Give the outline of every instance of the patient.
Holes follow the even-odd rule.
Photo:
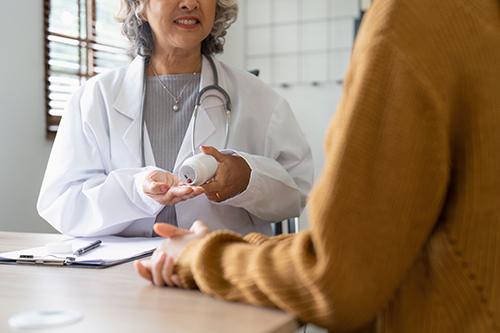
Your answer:
[[[151,259],[136,264],[139,274],[155,284],[198,289],[217,298],[280,308],[294,315],[303,322],[310,322],[335,332],[459,332],[500,332],[500,122],[500,2],[496,0],[376,0],[365,15],[354,48],[342,99],[332,120],[325,141],[326,161],[323,172],[307,202],[311,230],[271,239],[254,233],[244,237],[228,231],[211,232],[201,221],[196,222],[190,233],[165,225],[155,226],[158,234],[172,239],[158,248]]]

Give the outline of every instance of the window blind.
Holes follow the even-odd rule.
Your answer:
[[[44,0],[44,13],[46,85],[46,126],[47,138],[54,139],[64,108],[72,94],[78,87],[93,76],[109,69],[128,64],[131,58],[126,54],[127,42],[121,35],[119,24],[113,20],[113,16],[118,9],[119,2],[115,0]]]

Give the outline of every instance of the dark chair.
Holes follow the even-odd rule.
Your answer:
[[[258,77],[260,72],[260,71],[259,69],[255,69],[253,70],[249,70],[249,74],[250,73]]]
[[[281,222],[274,223],[271,225],[273,232],[274,236],[280,235],[284,233],[295,233],[299,232],[299,221],[297,217],[293,218],[290,218]]]

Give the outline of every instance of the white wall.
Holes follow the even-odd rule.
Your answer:
[[[2,47],[0,53],[0,104],[2,119],[0,123],[0,151],[2,158],[0,165],[0,231],[54,232],[54,229],[38,216],[35,206],[41,182],[52,143],[45,138],[44,98],[44,75],[43,12],[43,2],[39,0],[17,0],[15,1],[2,1],[2,10],[4,14],[0,22],[0,43]]]
[[[334,113],[341,96],[343,86],[335,82],[316,86],[308,85],[292,85],[286,89],[279,86],[272,86],[276,91],[288,100],[301,127],[311,145],[315,167],[315,180],[320,175],[324,162],[323,143],[325,134],[329,123]],[[245,15],[245,3],[253,0],[239,0],[240,8],[240,14],[236,23],[231,26],[227,35],[224,54],[218,58],[239,68],[248,69],[254,68],[245,68]],[[354,0],[335,0],[335,6],[341,11],[344,7],[346,12],[352,12],[353,4]],[[334,64],[332,70],[338,73],[342,76],[346,69],[347,64],[346,65],[345,61]],[[301,231],[309,227],[305,211],[299,219]],[[351,34],[346,38],[352,38]]]

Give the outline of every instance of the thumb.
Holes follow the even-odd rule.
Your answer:
[[[177,227],[167,223],[155,223],[153,227],[154,231],[161,237],[170,238],[178,236],[183,236],[188,234],[192,234],[194,232],[183,229],[181,229]]]
[[[214,157],[218,162],[222,162],[226,157],[225,155],[221,153],[215,148],[211,146],[201,146],[200,149],[204,154],[210,155]]]
[[[202,221],[200,220],[196,220],[191,227],[189,231],[195,234],[206,233],[207,233],[211,232],[210,228]]]

